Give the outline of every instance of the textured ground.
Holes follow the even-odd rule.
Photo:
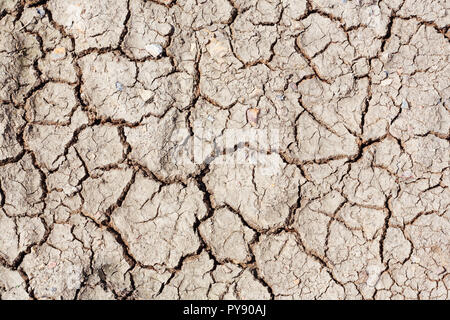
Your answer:
[[[450,0],[151,0],[0,0],[0,299],[442,299],[450,299],[450,169],[449,165],[450,87]]]

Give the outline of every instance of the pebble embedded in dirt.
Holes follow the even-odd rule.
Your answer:
[[[154,58],[157,58],[162,54],[163,50],[162,46],[158,44],[148,44],[150,45],[146,45],[145,48]]]
[[[253,126],[256,126],[258,123],[258,118],[260,111],[260,110],[255,108],[251,108],[247,110],[247,119],[249,123]]]

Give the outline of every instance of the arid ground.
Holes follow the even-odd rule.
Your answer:
[[[0,299],[450,299],[450,30],[450,0],[0,0]]]

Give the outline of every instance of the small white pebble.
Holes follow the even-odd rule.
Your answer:
[[[43,18],[45,15],[45,10],[41,8],[37,8],[36,10],[38,14],[40,17],[41,18]]]
[[[408,106],[408,102],[405,100],[403,100],[401,107],[403,108],[407,108]]]
[[[255,108],[251,108],[247,110],[247,119],[251,126],[256,126],[258,123],[258,117],[260,110]]]
[[[59,60],[65,58],[66,54],[66,49],[63,47],[57,47],[52,51],[51,56],[52,60]]]
[[[155,58],[159,57],[162,54],[163,50],[162,46],[158,44],[150,44],[145,46],[145,49]]]
[[[120,82],[116,82],[115,87],[116,85],[116,89],[119,91],[122,91],[123,90],[123,86]]]

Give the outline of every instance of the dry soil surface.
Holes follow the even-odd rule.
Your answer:
[[[449,165],[450,89],[450,0],[88,0],[0,0],[0,299],[450,299],[450,169]]]

